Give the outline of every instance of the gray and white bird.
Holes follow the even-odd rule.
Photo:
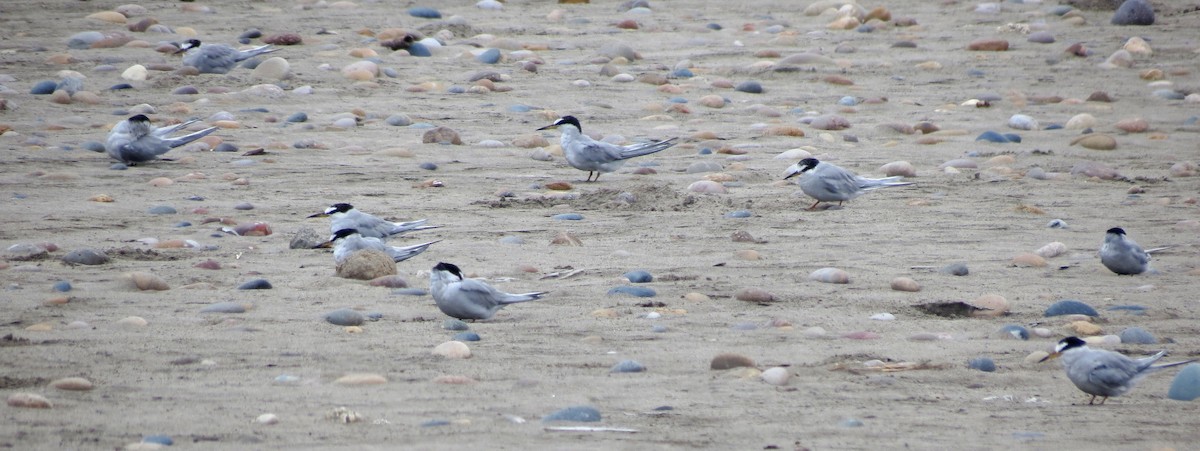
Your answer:
[[[147,116],[138,114],[116,124],[108,134],[105,145],[106,152],[112,158],[130,165],[157,159],[172,149],[194,141],[215,131],[218,127],[211,127],[182,136],[173,138],[166,136],[199,121],[195,120],[186,121],[176,125],[153,128]]]
[[[392,257],[393,261],[398,263],[413,257],[423,252],[433,244],[442,241],[438,240],[403,247],[391,246],[378,238],[364,237],[356,229],[341,229],[334,233],[328,242],[319,244],[313,248],[334,248],[334,259],[337,264],[341,264],[355,252],[371,249],[383,252]]]
[[[392,236],[403,234],[407,232],[437,228],[439,226],[426,226],[427,219],[422,219],[405,222],[392,222],[361,211],[347,203],[335,203],[322,212],[309,215],[308,218],[325,217],[330,217],[330,232],[336,234],[339,230],[348,229],[357,230],[359,234],[365,237],[386,239]]]
[[[465,278],[457,265],[440,262],[432,270],[430,277],[430,290],[439,309],[448,316],[462,320],[486,320],[492,318],[496,312],[507,305],[540,299],[547,292],[532,292],[520,294],[512,294],[500,291],[480,280]]]
[[[183,43],[175,53],[184,53],[183,64],[197,68],[200,73],[219,74],[226,74],[241,62],[259,55],[279,50],[269,44],[245,50],[240,50],[221,44],[202,44],[198,39],[189,39]]]
[[[897,176],[875,179],[859,176],[845,169],[830,163],[821,162],[814,158],[805,158],[788,168],[785,173],[785,180],[798,175],[804,174],[800,179],[799,184],[803,192],[817,201],[807,209],[812,210],[821,202],[829,202],[838,201],[840,206],[842,202],[853,199],[868,191],[881,188],[912,185],[912,182],[900,182],[903,176]]]
[[[1099,251],[1101,262],[1106,268],[1119,275],[1135,275],[1144,273],[1150,270],[1150,257],[1149,252],[1145,251],[1134,241],[1126,237],[1126,232],[1121,228],[1114,227],[1107,230],[1104,242]],[[1161,248],[1150,250],[1152,251],[1161,250]]]
[[[1144,358],[1134,359],[1113,351],[1089,348],[1083,340],[1076,337],[1068,337],[1059,341],[1053,353],[1039,361],[1043,362],[1055,358],[1060,358],[1069,380],[1082,391],[1092,396],[1088,405],[1095,403],[1096,396],[1104,397],[1098,404],[1104,404],[1108,397],[1117,396],[1127,393],[1146,375],[1168,368],[1192,363],[1197,360],[1191,360],[1154,366],[1153,364],[1167,354],[1165,350]]]
[[[674,146],[677,137],[667,139],[624,146],[598,141],[582,133],[580,122],[575,117],[567,115],[562,117],[550,125],[536,129],[543,130],[558,128],[561,132],[560,143],[567,162],[574,168],[589,172],[587,181],[592,181],[592,174],[595,173],[595,181],[603,173],[616,171],[630,158],[652,154]]]

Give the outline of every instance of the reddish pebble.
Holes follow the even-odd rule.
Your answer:
[[[973,41],[968,44],[968,50],[975,51],[1007,51],[1009,48],[1009,42],[1003,39],[996,39],[984,38],[982,39],[978,39]]]
[[[198,263],[194,265],[195,268],[215,270],[221,269],[221,264],[215,260],[209,259]]]
[[[864,331],[856,331],[843,335],[843,338],[858,340],[869,340],[878,339],[882,337],[880,335],[872,332]]]

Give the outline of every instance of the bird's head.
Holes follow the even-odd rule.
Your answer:
[[[1081,348],[1086,346],[1086,342],[1079,338],[1072,336],[1071,337],[1067,337],[1059,341],[1055,348],[1055,351],[1038,361],[1043,362],[1059,357],[1062,353],[1068,350],[1073,349]]]
[[[201,43],[198,39],[188,39],[179,46],[179,50],[175,51],[176,54],[185,52],[191,49],[200,47]]]
[[[351,228],[347,228],[345,229],[341,229],[335,232],[328,241],[315,246],[313,248],[328,248],[333,247],[338,240],[354,235],[359,234],[358,230]]]
[[[806,158],[801,160],[797,163],[789,167],[785,173],[784,179],[788,179],[794,176],[799,175],[807,171],[812,170],[820,163],[816,158]]]
[[[1114,227],[1107,230],[1106,233],[1109,234],[1124,236],[1126,235],[1126,233],[1123,229],[1118,227]]]
[[[573,116],[567,115],[569,116],[564,116],[555,121],[553,124],[543,127],[542,127],[537,130],[541,130],[554,129],[566,125],[572,126],[581,132],[582,131],[580,122]]]
[[[313,214],[307,217],[309,218],[320,217],[325,217],[333,215],[339,213],[346,213],[354,208],[351,204],[345,203],[335,203],[322,212]]]
[[[464,279],[462,273],[459,267],[450,263],[440,262],[434,266],[433,271],[438,272],[440,271],[449,273],[460,280]]]

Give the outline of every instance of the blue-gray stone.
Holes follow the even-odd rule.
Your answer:
[[[433,171],[438,169],[438,167],[435,163],[429,162],[424,162],[419,164],[419,167],[424,170],[426,170]]]
[[[609,295],[628,295],[638,297],[652,297],[656,296],[655,290],[647,287],[619,286],[611,289],[606,293]]]
[[[382,319],[384,315],[382,313],[376,312],[371,312],[366,315],[366,319],[373,322],[378,321]]]
[[[245,306],[237,302],[221,302],[206,306],[199,311],[202,313],[245,313]]]
[[[251,39],[255,39],[259,38],[263,36],[263,34],[260,30],[255,28],[250,28],[252,29],[248,29],[239,35],[238,38]]]
[[[694,77],[694,73],[690,69],[684,68],[679,68],[681,69],[676,69],[670,73],[670,77],[675,78],[690,78]]]
[[[435,19],[443,17],[442,16],[439,11],[433,8],[427,7],[413,7],[409,8],[408,12],[411,16],[421,18]]]
[[[273,287],[271,283],[265,279],[252,279],[238,286],[238,290],[251,290],[272,289]]]
[[[553,216],[552,218],[558,220],[564,220],[575,221],[582,220],[585,218],[581,214],[575,213],[564,213],[558,214]]]
[[[976,138],[976,141],[984,141],[996,143],[1007,143],[1011,142],[1006,136],[997,132],[993,131],[985,131]]]
[[[308,115],[303,112],[297,112],[288,116],[285,120],[288,122],[296,123],[305,122],[308,120]]]
[[[869,24],[862,24],[856,28],[856,31],[862,33],[870,33],[874,31],[875,31],[875,27]]]
[[[406,115],[400,114],[396,114],[388,117],[384,120],[388,125],[397,126],[407,126],[412,124],[411,119]]]
[[[177,95],[193,95],[199,93],[198,89],[194,86],[187,85],[183,86],[177,88],[172,91],[172,94]]]
[[[215,152],[236,152],[239,150],[237,146],[227,142],[222,142],[216,146],[213,150]]]
[[[720,24],[714,23],[709,23],[705,25],[707,29],[718,31],[723,29],[723,28]]]
[[[160,215],[177,214],[176,209],[170,206],[161,205],[159,206],[155,206],[148,209],[148,213],[154,215]]]
[[[752,212],[745,210],[736,210],[738,211],[733,211],[725,214],[724,217],[727,218],[748,218],[753,216]]]
[[[853,106],[857,105],[861,102],[857,97],[851,96],[844,96],[839,99],[837,103],[842,106]]]
[[[1029,332],[1025,327],[1015,324],[1009,324],[1001,327],[999,331],[1001,334],[1022,340],[1029,340]]]
[[[1126,0],[1116,11],[1110,22],[1114,25],[1137,25],[1141,26],[1152,25],[1155,20],[1153,8],[1149,2],[1145,0]]]
[[[655,333],[664,333],[668,331],[668,327],[661,325],[655,325],[651,327],[651,331]]]
[[[466,92],[466,88],[462,86],[455,85],[448,88],[446,92],[453,94],[461,94]]]
[[[681,97],[673,97],[667,100],[672,103],[684,104],[688,103],[688,99]]]
[[[703,147],[699,149],[698,154],[703,155],[709,155],[713,153],[713,149],[709,147]]]
[[[487,64],[495,64],[500,61],[502,55],[499,49],[492,48],[488,49],[476,56],[476,60],[482,63]]]
[[[70,282],[63,280],[64,281],[59,281],[52,285],[52,289],[57,292],[68,292],[72,290],[72,286]]]
[[[481,337],[476,333],[471,331],[461,332],[453,336],[452,340],[458,341],[469,342],[473,342],[480,341]]]
[[[1045,310],[1044,315],[1046,317],[1056,316],[1077,314],[1095,317],[1099,317],[1099,313],[1092,307],[1080,301],[1076,300],[1067,299],[1061,300],[1052,304]]]
[[[131,89],[135,88],[131,85],[132,84],[127,83],[118,83],[108,88],[108,90],[113,91]]]
[[[1200,364],[1192,363],[1184,367],[1175,377],[1168,391],[1168,398],[1181,401],[1190,401],[1200,397]]]
[[[1062,16],[1074,9],[1071,5],[1057,5],[1050,8],[1049,11],[1052,14],[1058,16]]]
[[[741,92],[752,93],[758,94],[764,91],[762,86],[759,82],[755,81],[745,81],[736,85],[734,89]]]
[[[62,261],[71,264],[76,264],[93,266],[106,263],[110,260],[103,252],[87,248],[83,248],[70,251],[62,257]]]
[[[946,266],[938,270],[940,273],[952,275],[957,276],[965,276],[969,274],[969,270],[966,263],[954,263]]]
[[[978,357],[970,360],[968,363],[969,368],[985,372],[993,372],[996,370],[996,366],[993,360],[987,357]]]
[[[1129,327],[1118,333],[1121,343],[1136,344],[1155,344],[1159,342],[1151,333],[1140,327]]]
[[[443,321],[442,326],[444,330],[457,331],[466,331],[470,329],[469,325],[461,320],[455,319],[447,319]]]
[[[185,198],[185,200],[194,201],[202,201],[206,200],[206,198],[202,196],[197,195],[193,195]]]
[[[417,42],[413,42],[407,50],[411,56],[418,57],[428,57],[433,56],[431,52],[424,44]]]
[[[76,33],[68,38],[67,46],[71,49],[90,49],[92,44],[102,40],[105,38],[104,34],[97,31],[86,31],[84,32]]]
[[[255,208],[251,203],[245,202],[244,202],[236,204],[233,208],[236,210],[246,211],[247,210],[252,210]]]
[[[183,228],[192,226],[193,225],[191,222],[187,221],[181,221],[177,223],[172,226],[178,228]]]
[[[643,372],[646,370],[645,366],[634,360],[624,360],[611,367],[610,372],[617,373],[630,373]]]
[[[110,166],[109,170],[124,170],[129,169],[127,165],[123,163],[115,163]]]
[[[30,90],[30,94],[37,95],[47,95],[53,93],[57,86],[57,82],[50,80],[37,82]]]
[[[398,71],[394,68],[390,67],[386,67],[382,69],[382,71],[384,75],[390,78],[397,78],[399,74],[398,75]]]
[[[330,323],[341,326],[357,326],[363,324],[366,319],[359,312],[349,309],[340,309],[327,313],[324,317],[325,320]]]
[[[436,419],[434,420],[429,420],[421,423],[420,427],[434,427],[447,426],[451,424],[451,421],[445,420]]]
[[[1185,99],[1185,95],[1182,93],[1173,89],[1164,88],[1153,91],[1153,95],[1164,99],[1171,100],[1181,100]]]
[[[1132,315],[1136,315],[1140,316],[1146,314],[1146,307],[1135,305],[1120,305],[1110,307],[1106,310],[1113,311],[1121,311],[1126,312]]]
[[[156,435],[148,435],[143,437],[142,443],[148,443],[157,444],[165,446],[172,446],[174,442],[172,438],[166,435],[154,434]]]
[[[85,149],[94,152],[101,153],[106,152],[104,144],[100,142],[96,141],[85,141],[80,146]]]
[[[864,426],[864,424],[861,420],[854,418],[847,418],[839,422],[839,426],[845,428],[855,428]]]
[[[1062,228],[1064,229],[1068,227],[1067,223],[1060,219],[1055,219],[1048,222],[1047,225],[1048,228]]]
[[[1057,130],[1062,129],[1065,127],[1061,124],[1055,123],[1051,123],[1044,127],[1044,130]]]
[[[520,113],[524,113],[532,110],[531,106],[518,104],[519,105],[513,105],[508,107],[508,111],[513,112]]]
[[[396,295],[419,296],[424,296],[428,295],[428,291],[424,289],[418,288],[403,288],[401,289],[396,289],[391,292],[391,294]]]
[[[632,283],[648,283],[652,281],[653,277],[648,271],[642,270],[635,270],[625,273],[623,276]]]
[[[590,422],[597,422],[601,421],[601,415],[598,409],[590,406],[573,406],[552,413],[543,417],[542,422],[559,421]]]

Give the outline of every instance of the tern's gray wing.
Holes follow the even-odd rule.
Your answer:
[[[137,163],[149,161],[157,159],[161,155],[166,153],[172,148],[157,137],[149,136],[145,136],[140,139],[134,140],[110,137],[106,145],[106,150],[110,157],[125,163]]]
[[[909,182],[901,182],[904,176],[896,176],[874,179],[860,176],[856,176],[856,180],[860,189],[865,191],[888,187],[899,186],[906,186],[914,184]]]
[[[331,232],[336,233],[336,231],[344,229],[355,229],[362,235],[366,237],[380,238],[384,238],[388,235],[387,233],[391,228],[391,223],[375,216],[355,210],[354,210],[331,220]]]
[[[151,132],[152,135],[158,137],[165,137],[192,124],[199,122],[199,119],[190,119],[192,120],[185,121],[175,125],[160,127]]]
[[[664,150],[673,146],[678,138],[671,138],[666,140],[660,141],[641,143],[623,147],[620,148],[619,159],[627,159],[654,153]]]
[[[169,138],[165,138],[160,141],[169,148],[175,148],[184,145],[208,135],[217,130],[219,127],[211,127],[179,137]]]
[[[439,239],[434,241],[408,246],[402,247],[388,246],[388,252],[395,262],[400,262],[418,255],[428,249],[431,245],[440,241]]]
[[[856,176],[849,172],[839,167],[831,165],[827,165],[803,177],[800,183],[803,191],[810,196],[820,201],[843,201],[852,199],[861,193]]]
[[[496,290],[489,285],[480,281],[471,279],[466,279],[447,285],[439,297],[435,297],[435,301],[439,308],[444,313],[452,317],[460,319],[490,319],[502,305],[495,299]]]
[[[199,47],[188,51],[183,58],[183,63],[196,68],[201,73],[205,73],[224,74],[230,71],[238,62],[239,52],[235,49],[222,45],[202,45]]]
[[[1149,255],[1138,245],[1119,235],[1110,234],[1101,249],[1100,255],[1102,264],[1115,273],[1125,275],[1140,274],[1146,271],[1150,260]]]

